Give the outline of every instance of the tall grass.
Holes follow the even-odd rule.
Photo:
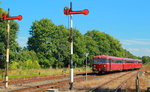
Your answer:
[[[64,74],[64,73],[67,74],[71,71],[70,70],[69,68],[63,68],[59,69],[23,69],[9,70],[8,74],[9,76],[9,78],[14,78],[27,77],[38,76],[49,75]],[[74,73],[85,72],[85,67],[80,67],[82,68],[76,68],[74,69]],[[5,73],[5,71],[4,70],[0,70],[0,79],[2,79],[4,77]],[[86,69],[88,70],[86,71],[91,72],[91,68],[90,67]]]

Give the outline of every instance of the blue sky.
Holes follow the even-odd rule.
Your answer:
[[[67,6],[69,7],[70,1],[72,1],[73,5],[73,10],[78,10],[89,9],[89,15],[74,15],[73,18],[73,27],[80,30],[82,34],[86,33],[88,30],[92,30],[94,29],[99,30],[108,34],[116,38],[120,41],[124,48],[131,52],[133,54],[137,56],[150,56],[150,0],[21,0],[22,1],[14,0],[0,0],[2,3],[0,6],[6,10],[10,7],[11,15],[13,16],[22,15],[24,20],[20,21],[16,21],[18,22],[20,26],[20,30],[18,33],[18,37],[17,41],[19,42],[21,46],[26,46],[26,43],[29,36],[29,31],[33,21],[42,19],[43,18],[47,18],[51,19],[54,23],[58,25],[62,24],[68,27],[68,18],[67,16],[63,14],[63,9],[66,5]]]

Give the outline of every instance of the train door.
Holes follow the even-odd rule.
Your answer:
[[[109,59],[109,71],[113,70],[112,69],[112,59]]]

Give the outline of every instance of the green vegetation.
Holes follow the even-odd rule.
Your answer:
[[[31,37],[29,38],[28,45],[28,49],[31,50],[35,51],[39,60],[39,64],[40,64],[42,68],[56,67],[60,68],[63,67],[67,67],[69,63],[69,50],[70,52],[68,39],[69,35],[69,30],[62,25],[57,25],[53,24],[51,20],[47,19],[42,19],[39,21],[35,21],[32,26],[30,32]],[[85,58],[84,54],[85,52],[89,52],[89,60],[87,61],[91,61],[91,57],[95,56],[96,55],[108,55],[121,57],[138,58],[127,51],[128,50],[123,49],[119,41],[106,33],[100,32],[97,30],[92,30],[87,32],[86,34],[82,35],[79,30],[75,29],[73,29],[74,49],[74,53],[73,57],[74,63],[77,67],[79,67],[83,66],[83,62]]]
[[[10,29],[11,27],[10,34],[10,57],[9,68],[10,70],[23,69],[30,69],[51,68],[61,68],[68,67],[68,66],[70,62],[70,43],[68,42],[69,34],[69,30],[65,27],[62,25],[56,25],[50,20],[46,18],[46,19],[37,20],[33,22],[30,30],[29,33],[31,35],[28,40],[28,46],[23,49],[22,50],[20,46],[19,48],[17,41],[16,43],[17,34],[19,27],[18,23],[17,23],[13,21],[10,22]],[[75,68],[76,67],[83,67],[85,58],[84,53],[87,52],[89,53],[88,59],[88,63],[90,66],[91,59],[93,56],[98,55],[108,55],[122,57],[134,58],[138,58],[130,53],[130,52],[124,49],[119,41],[113,37],[105,33],[101,32],[98,30],[91,30],[89,31],[85,34],[81,34],[79,30],[75,29],[73,29],[74,51],[73,60]],[[0,68],[4,68],[5,62],[5,58],[6,38],[6,21],[4,21],[0,20]],[[0,10],[0,14],[1,16],[3,12],[5,12],[1,7]]]
[[[70,70],[69,68],[60,68],[58,69],[22,69],[10,70],[9,73],[9,78],[13,78],[28,77],[38,76],[49,75],[64,74],[69,74]],[[74,69],[74,73],[86,72],[85,71],[85,67],[80,67],[82,68],[76,68]],[[4,70],[0,70],[0,79],[3,79],[4,77]],[[87,70],[87,72],[92,72],[90,67],[88,67]]]
[[[146,65],[150,65],[150,57],[148,56],[144,56],[143,55],[142,60],[145,66]]]

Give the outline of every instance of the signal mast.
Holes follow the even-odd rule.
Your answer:
[[[73,75],[73,32],[72,28],[73,26],[72,15],[77,14],[81,14],[88,15],[89,11],[86,9],[85,9],[81,11],[72,11],[72,2],[70,2],[70,8],[66,7],[64,7],[64,14],[66,15],[70,15],[70,35],[69,40],[71,49],[70,58],[70,81],[69,85],[70,83],[70,88],[68,89],[72,90],[73,88],[73,78],[74,80]]]
[[[5,70],[6,68],[5,79],[5,88],[9,87],[8,86],[8,70],[9,56],[9,42],[10,36],[9,38],[10,34],[10,20],[17,20],[21,21],[22,20],[22,16],[21,15],[12,17],[8,16],[10,15],[10,9],[8,9],[8,14],[7,15],[4,13],[1,19],[5,21],[6,19],[7,21],[7,27],[6,32],[7,30],[7,35],[6,48],[6,66]]]

